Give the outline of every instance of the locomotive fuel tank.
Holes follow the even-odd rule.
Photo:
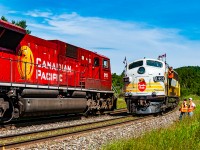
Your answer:
[[[55,98],[59,95],[59,91],[57,90],[47,90],[41,89],[43,90],[39,89],[23,89],[21,96],[24,98],[31,98],[29,97],[34,98],[39,98],[37,97],[42,98]]]
[[[58,90],[54,90],[36,89],[25,89],[22,91],[21,98],[19,99],[22,104],[22,109],[23,115],[26,115],[28,113],[33,113],[37,114],[39,112],[56,112],[75,113],[83,112],[86,108],[87,104],[87,100],[85,97],[85,92],[78,92],[76,91],[72,93],[73,98],[66,98],[59,95],[59,91]]]
[[[87,103],[87,99],[83,98],[21,98],[20,100],[23,104],[23,114],[26,115],[26,113],[33,113],[44,112],[59,111],[67,113],[75,113],[82,112],[86,109]]]

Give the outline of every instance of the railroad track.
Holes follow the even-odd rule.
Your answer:
[[[8,123],[4,123],[0,124],[0,129],[4,128],[5,129],[12,129],[18,127],[22,127],[34,125],[47,124],[57,122],[69,121],[74,120],[80,120],[85,117],[83,114],[79,114],[73,115],[74,114],[70,114],[68,115],[57,115],[49,117],[48,116],[46,117],[36,118],[26,119],[28,118],[23,118],[19,120],[15,120]],[[126,108],[121,108],[123,109],[116,109],[115,111],[111,112],[108,111],[101,115],[109,115],[113,116],[122,114],[126,114],[127,110]],[[89,116],[86,118],[94,117],[96,116]],[[95,115],[98,116],[101,114],[99,114]]]
[[[42,142],[47,140],[59,138],[65,136],[65,137],[73,134],[73,135],[78,133],[79,134],[84,132],[89,131],[95,130],[121,124],[124,123],[130,122],[134,120],[138,120],[140,118],[134,118],[131,116],[124,116],[116,118],[100,121],[89,123],[87,123],[76,125],[51,129],[40,131],[24,133],[15,135],[5,136],[1,136],[0,145],[1,148],[0,149],[14,148],[20,146],[29,144],[34,142],[39,143],[37,142]]]
[[[70,126],[51,129],[40,131],[26,133],[15,135],[5,136],[1,136],[0,139],[0,150],[9,149],[24,146],[36,143],[40,143],[48,140],[52,140],[60,138],[62,138],[73,135],[81,134],[92,131],[105,128],[109,128],[123,124],[131,123],[138,120],[155,118],[155,116],[153,115],[141,117],[133,117],[129,115],[130,116],[124,116],[112,119],[110,119],[102,121],[93,122]],[[169,112],[165,114],[163,115],[166,115],[173,112]]]

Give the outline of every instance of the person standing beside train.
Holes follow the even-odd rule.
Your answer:
[[[171,87],[172,77],[173,79],[174,75],[173,67],[169,67],[168,73],[169,87]]]
[[[181,104],[181,108],[179,110],[181,111],[180,115],[179,120],[182,120],[182,117],[186,115],[187,112],[188,114],[188,110],[187,99],[184,99],[183,103]]]
[[[189,98],[189,103],[188,110],[188,114],[191,118],[193,116],[193,112],[196,107],[195,103],[192,101],[192,98]]]

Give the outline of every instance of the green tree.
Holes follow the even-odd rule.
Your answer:
[[[26,21],[25,20],[17,21],[12,20],[11,23],[21,27],[24,29],[25,29],[27,34],[31,34],[31,31],[27,29],[25,28],[27,28]],[[5,22],[8,22],[8,20],[3,16],[2,15],[1,20],[7,21]]]
[[[2,15],[1,20],[8,22],[8,20],[3,16]]]
[[[120,96],[124,95],[123,94],[123,85],[124,87],[123,79],[123,75],[124,77],[123,73],[120,75],[115,74],[117,73],[113,73],[112,76],[112,84],[115,88],[117,90],[117,94]]]
[[[200,96],[200,67],[198,66],[188,66],[184,67],[181,67],[174,70],[177,71],[178,75],[179,75],[179,79],[181,87],[181,95],[184,96],[191,94],[197,95]]]

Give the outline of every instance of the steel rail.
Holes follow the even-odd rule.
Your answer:
[[[55,128],[51,129],[47,129],[47,130],[31,132],[14,135],[12,135],[0,137],[0,149],[3,148],[14,147],[19,144],[25,144],[28,142],[40,141],[44,139],[48,139],[58,137],[65,135],[70,135],[83,132],[86,131],[94,130],[106,127],[111,126],[117,125],[123,123],[131,122],[131,121],[140,119],[142,118],[134,118],[131,116],[122,116],[124,117],[119,117],[117,118],[100,121],[93,122],[75,125],[64,127]]]
[[[18,120],[14,120],[10,122],[6,123],[4,123],[0,124],[0,129],[3,128],[11,126],[17,126],[21,127],[20,126],[40,124],[45,123],[45,124],[48,123],[52,123],[56,121],[64,121],[77,120],[83,118],[81,117],[86,117],[82,114],[75,115],[73,114],[70,114],[66,115],[53,115],[49,117],[50,116],[45,116],[37,118],[35,117],[30,118],[32,119],[23,118]],[[106,111],[102,114],[98,114],[97,112],[97,115],[116,115],[122,113],[126,113],[127,111],[127,109],[123,108],[119,109],[117,109],[113,111]],[[94,115],[92,116],[87,116],[90,117],[97,117]]]
[[[87,123],[76,125],[65,127],[56,128],[43,131],[39,131],[33,132],[10,136],[0,137],[1,138],[0,145],[0,150],[2,149],[3,150],[6,148],[14,148],[31,144],[36,143],[42,142],[47,140],[51,140],[55,139],[69,136],[73,135],[80,134],[90,131],[94,131],[94,130],[112,127],[117,126],[123,124],[131,123],[136,121],[145,119],[147,118],[148,120],[156,117],[153,115],[149,115],[147,116],[146,116],[135,118],[131,116],[125,116],[117,118],[100,121],[89,123]],[[171,113],[175,111],[174,109],[173,111],[167,112],[167,113],[162,116],[164,116]],[[121,118],[121,122],[120,120]]]

